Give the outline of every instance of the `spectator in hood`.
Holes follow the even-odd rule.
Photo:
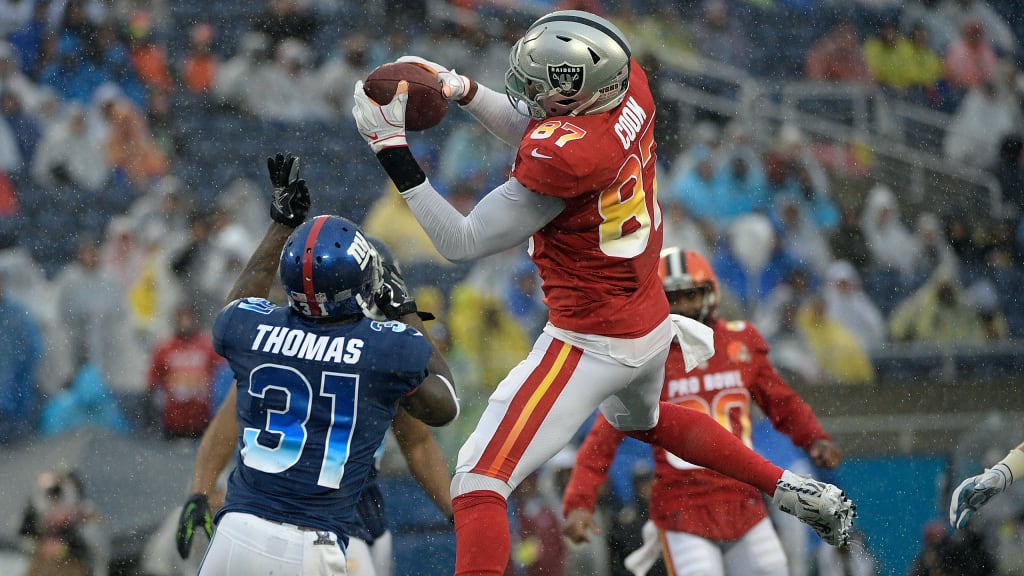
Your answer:
[[[946,158],[980,169],[989,170],[999,158],[999,150],[1004,138],[1020,128],[1020,107],[1013,95],[1002,89],[993,81],[987,81],[979,86],[970,90],[960,103],[947,127],[943,143],[943,151]]]
[[[915,267],[920,248],[913,234],[901,219],[901,212],[891,188],[883,184],[878,184],[869,191],[868,198],[861,214],[861,225],[868,248],[871,254],[872,267],[880,269],[894,269],[908,280]]]
[[[107,162],[101,143],[89,129],[86,110],[81,104],[71,103],[60,120],[51,125],[43,137],[32,163],[31,172],[34,181],[39,185],[49,189],[67,185],[93,192],[99,191],[108,180],[111,170]]]
[[[945,346],[981,344],[986,340],[985,326],[976,306],[970,302],[950,268],[941,266],[925,284],[913,293],[894,310],[889,319],[890,336],[895,341],[929,342]]]
[[[140,109],[123,97],[119,89],[115,85],[107,84],[97,91],[95,99],[96,106],[107,124],[107,135],[104,145],[107,162],[114,170],[116,174],[135,190],[144,190],[156,179],[168,173],[169,169],[168,159],[156,144],[145,116]]]
[[[856,270],[849,262],[840,260],[830,265],[826,273],[826,285],[823,294],[827,315],[846,328],[858,341],[863,350],[870,351],[879,348],[886,340],[886,327],[884,318],[879,308],[863,291],[860,277]]]
[[[979,88],[997,73],[999,61],[994,49],[987,39],[983,24],[975,19],[963,22],[959,39],[951,45],[945,54],[945,62],[946,78],[953,87],[963,89]]]

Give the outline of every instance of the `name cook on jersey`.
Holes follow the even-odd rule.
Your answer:
[[[299,329],[290,329],[279,326],[259,324],[256,329],[256,334],[250,350],[315,361],[351,364],[357,364],[360,358],[364,344],[363,339],[353,338],[322,336]]]
[[[648,115],[646,111],[637,103],[635,99],[631,96],[626,101],[625,105],[620,113],[614,126],[614,131],[619,138],[624,150],[628,150],[633,141],[638,137],[641,128]]]

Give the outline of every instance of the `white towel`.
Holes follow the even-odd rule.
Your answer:
[[[684,358],[685,370],[689,372],[712,357],[714,353],[714,334],[712,329],[703,323],[677,314],[670,314],[674,336],[679,341]]]
[[[630,339],[579,333],[559,328],[549,323],[545,327],[544,331],[552,337],[598,354],[609,356],[627,366],[641,366],[670,345],[673,340],[678,340],[682,349],[686,371],[689,372],[713,356],[714,352],[713,330],[703,323],[680,315],[670,314],[668,318],[657,327],[642,337]]]
[[[624,560],[624,566],[635,576],[645,576],[661,556],[661,549],[658,529],[650,519],[644,525],[642,529],[643,544],[636,550],[628,555]]]

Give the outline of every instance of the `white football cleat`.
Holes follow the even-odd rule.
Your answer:
[[[773,502],[778,509],[794,516],[809,526],[827,543],[834,546],[841,546],[847,544],[856,507],[841,489],[833,485],[798,475],[786,470],[778,481],[776,491],[773,497]]]

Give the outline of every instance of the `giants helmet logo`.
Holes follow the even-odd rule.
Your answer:
[[[581,90],[584,83],[584,67],[572,65],[564,61],[561,65],[548,66],[548,78],[552,87],[556,88],[564,97],[571,97],[577,94]]]

